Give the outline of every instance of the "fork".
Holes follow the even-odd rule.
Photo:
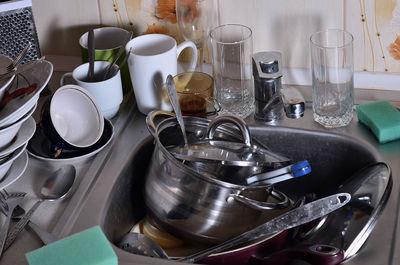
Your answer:
[[[2,253],[5,241],[7,236],[10,223],[12,215],[12,213],[17,205],[21,203],[26,193],[22,192],[9,193],[5,190],[1,190],[3,191],[0,191],[0,211],[6,216],[6,220],[5,221],[2,225],[0,229],[0,257]]]
[[[12,72],[22,61],[25,57],[31,47],[31,42],[28,42],[28,43],[24,48],[18,55],[9,65],[4,68],[6,71],[3,73],[1,73],[2,75],[5,74]]]

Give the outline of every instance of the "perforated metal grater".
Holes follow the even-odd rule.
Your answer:
[[[0,0],[0,53],[14,59],[29,41],[33,44],[28,53],[22,62],[23,63],[40,58],[41,54],[35,25],[32,12],[32,4],[31,0],[12,0],[8,1]]]

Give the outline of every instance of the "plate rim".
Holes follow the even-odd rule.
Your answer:
[[[44,67],[48,66],[49,68],[49,72],[47,76],[43,79],[44,81],[41,87],[37,89],[36,90],[30,99],[25,102],[12,112],[8,115],[0,120],[0,127],[5,126],[7,126],[7,121],[9,121],[13,115],[14,114],[20,111],[27,105],[32,103],[33,102],[37,102],[37,100],[39,96],[42,91],[46,86],[50,80],[51,77],[54,69],[52,63],[46,60],[44,60],[40,63],[44,63],[47,65],[42,67]],[[33,69],[28,70],[32,72]]]
[[[0,157],[8,154],[21,147],[25,144],[31,139],[34,134],[36,130],[36,123],[33,117],[29,115],[28,119],[23,122],[15,137],[18,139],[18,135],[22,134],[22,129],[24,129],[28,132],[26,133],[27,137],[24,140],[17,142],[17,140],[13,143],[2,150],[0,150]]]
[[[69,162],[69,163],[86,159],[92,157],[103,149],[111,142],[114,137],[114,127],[111,121],[105,118],[103,119],[107,122],[106,123],[110,125],[111,132],[109,138],[103,145],[89,153],[73,157],[67,158],[47,158],[31,152],[28,148],[26,149],[29,155],[39,160],[47,162]]]
[[[22,176],[26,169],[28,164],[28,155],[26,149],[13,161],[13,162],[10,169],[8,171],[4,177],[0,182],[0,189],[3,189],[9,186],[19,179]],[[22,167],[20,166],[23,165]]]

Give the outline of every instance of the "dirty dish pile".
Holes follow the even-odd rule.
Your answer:
[[[36,128],[36,123],[32,116],[36,108],[40,93],[48,83],[53,71],[53,67],[51,63],[41,59],[41,60],[29,62],[23,66],[26,70],[20,73],[16,74],[9,83],[0,89],[5,89],[1,92],[0,103],[0,187],[4,188],[12,183],[22,175],[28,162],[26,150],[28,142],[34,135]]]
[[[289,165],[291,160],[266,149],[257,141],[249,136],[249,130],[241,130],[229,123],[233,120],[243,120],[237,117],[234,119],[230,114],[228,119],[223,115],[211,121],[203,118],[187,116],[183,117],[188,140],[189,147],[194,143],[210,138],[216,141],[225,142],[232,145],[236,143],[240,144],[243,138],[246,146],[258,146],[247,150],[265,151],[260,153],[249,153],[253,158],[259,154],[263,154],[264,162],[257,164],[257,160],[244,160],[240,161],[249,166],[239,164],[231,166],[236,170],[229,170],[229,164],[208,161],[203,163],[203,167],[195,167],[186,160],[177,159],[169,150],[177,146],[184,146],[182,133],[173,114],[161,111],[149,112],[146,120],[148,128],[155,139],[155,147],[146,176],[144,197],[148,215],[162,229],[184,240],[208,244],[217,244],[253,228],[259,224],[267,221],[278,212],[289,210],[292,204],[286,195],[271,185],[257,185],[251,186],[246,184],[246,179],[252,172],[259,173],[269,171]],[[233,175],[237,170],[242,167],[243,174]],[[214,169],[210,170],[203,168],[209,166]],[[245,123],[238,128],[246,128]],[[207,141],[212,147],[213,141]],[[196,161],[197,165],[202,162]]]

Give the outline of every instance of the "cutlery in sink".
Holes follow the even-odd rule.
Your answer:
[[[8,234],[6,241],[4,245],[4,249],[7,249],[14,241],[18,235],[25,227],[33,214],[43,201],[47,200],[52,201],[59,199],[63,197],[70,191],[75,179],[76,170],[74,166],[70,165],[65,165],[67,166],[62,167],[55,171],[52,175],[47,178],[42,187],[40,191],[40,199],[32,207],[21,219],[11,230]]]
[[[45,245],[52,243],[58,240],[58,238],[54,235],[48,232],[40,227],[36,224],[31,221],[28,221],[27,226],[28,226],[32,229]],[[14,210],[12,214],[12,219],[16,220],[20,220],[25,214],[25,210],[21,207],[18,205]]]
[[[3,191],[0,191],[0,209],[6,217],[6,219],[3,223],[0,229],[0,257],[2,253],[4,248],[7,235],[8,232],[11,219],[12,213],[17,205],[21,203],[26,193],[21,192],[9,193],[5,190],[1,190]]]

